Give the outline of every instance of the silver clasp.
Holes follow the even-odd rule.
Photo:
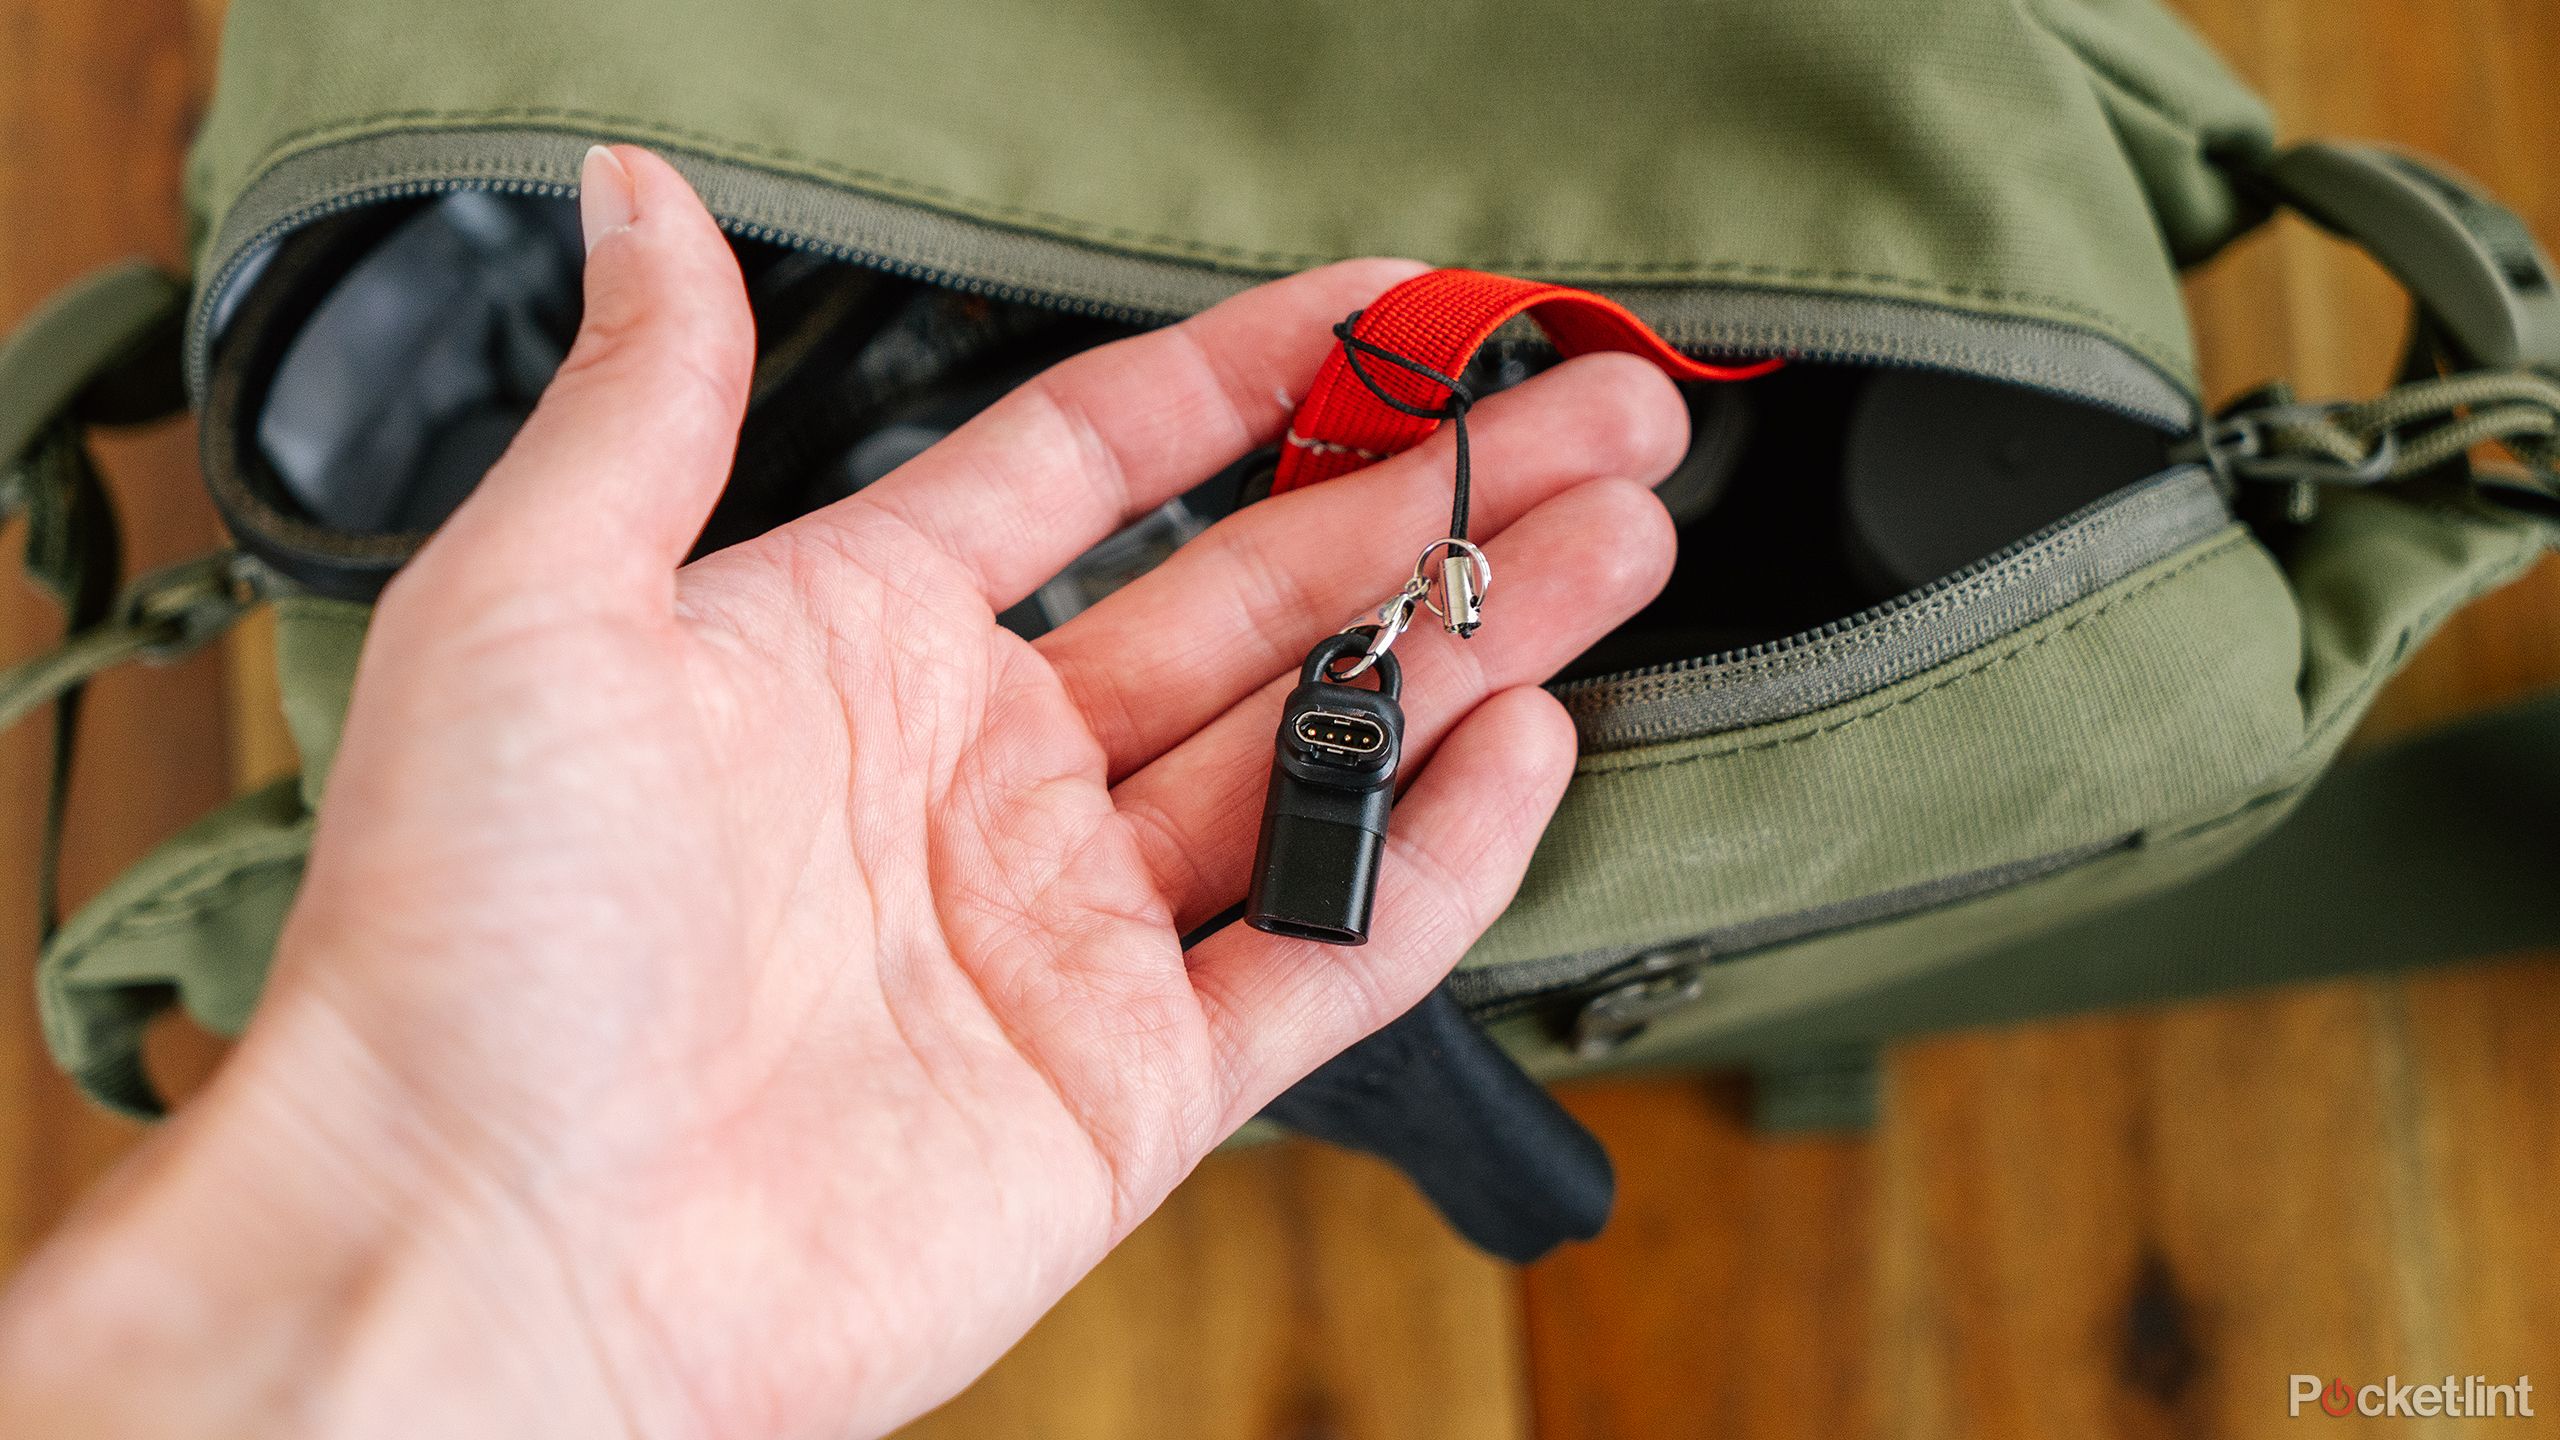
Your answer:
[[[1481,625],[1484,597],[1489,590],[1492,573],[1489,560],[1478,546],[1463,539],[1451,537],[1433,541],[1419,554],[1412,574],[1399,590],[1375,610],[1374,619],[1364,616],[1345,629],[1371,631],[1363,652],[1351,665],[1330,674],[1336,681],[1352,680],[1369,671],[1412,624],[1418,611],[1428,609],[1451,635],[1468,638]],[[1435,576],[1433,559],[1446,550]],[[1434,597],[1435,579],[1440,593]]]

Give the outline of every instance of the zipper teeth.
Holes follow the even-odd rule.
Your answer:
[[[1818,907],[1800,914],[1793,925],[1744,925],[1715,930],[1621,954],[1595,956],[1577,967],[1562,957],[1555,963],[1519,966],[1524,973],[1506,984],[1490,979],[1470,988],[1466,1008],[1480,1019],[1497,1019],[1576,992],[1608,988],[1638,978],[1649,956],[1686,951],[1685,965],[1722,965],[1834,933],[1890,923],[2003,892],[2130,848],[2131,837],[2118,837],[1984,869],[1858,902]]]
[[[1555,694],[1566,700],[1624,682],[1678,675],[1761,661],[1828,642],[1855,630],[1882,622],[1966,585],[2045,546],[2123,497],[2109,496],[2073,512],[1961,568],[1883,602],[1812,628],[1736,649],[1591,676],[1552,687]]]
[[[1072,315],[1143,326],[1179,319],[1178,313],[1095,301],[972,277],[764,224],[723,220],[730,233],[840,260],[918,283]],[[299,208],[263,226],[234,251],[199,299],[194,330],[199,337],[242,271],[281,237],[315,220],[374,203],[463,191],[569,198],[576,194],[574,185],[516,177],[462,177],[408,180],[365,187]],[[1819,364],[1854,364],[1880,369],[1923,369],[1922,362],[1903,356],[1881,356],[1815,342],[1812,337],[1781,329],[1757,349],[1784,348],[1797,361]],[[2063,397],[2151,425],[2160,425],[2160,417],[2113,398],[2014,378],[2006,383]],[[202,395],[209,361],[209,343],[191,344],[186,369],[191,392]],[[1758,352],[1727,344],[1698,342],[1677,346],[1685,353],[1705,358]]]
[[[497,193],[564,197],[574,193],[572,187],[556,182],[529,180],[495,180],[472,182],[413,180],[367,187],[299,208],[267,224],[238,246],[198,297],[192,330],[196,338],[188,347],[186,378],[191,394],[204,395],[211,348],[208,324],[243,271],[281,237],[314,221],[352,209],[393,200],[438,194],[457,188],[472,188]]]
[[[1588,677],[1552,688],[1566,700],[1611,685],[1756,661],[1832,640],[1920,605],[2022,556],[2106,506],[2102,499],[1931,583],[1815,628],[1738,649]],[[1179,318],[1171,313],[1091,301],[969,276],[768,225],[723,220],[728,233],[827,257],[910,281],[1004,302],[1131,325],[1152,325]],[[262,227],[236,250],[198,300],[195,333],[205,338],[209,321],[245,268],[281,237],[314,221],[368,205],[462,191],[561,198],[575,197],[576,187],[561,182],[503,177],[410,180],[361,188],[294,210]],[[1798,361],[1863,365],[1880,369],[1922,369],[1916,360],[1869,355],[1835,347],[1785,346]],[[190,345],[186,368],[191,393],[203,395],[211,348],[208,337]],[[2079,401],[2144,420],[2138,411],[2075,395]],[[1683,346],[1685,352],[1709,357],[1723,352],[1722,347]]]
[[[1167,323],[1182,317],[1175,313],[1100,302],[977,278],[764,224],[723,219],[719,223],[730,234],[826,257],[921,284],[1082,317],[1141,326]],[[317,220],[373,204],[463,191],[573,199],[577,187],[560,182],[502,177],[461,177],[404,181],[361,188],[294,210],[262,227],[237,247],[198,301],[198,333],[245,268],[280,238]],[[1902,357],[1873,357],[1838,348],[1788,345],[1782,335],[1779,341],[1796,359],[1816,363],[1856,363],[1881,368],[1920,368]],[[198,352],[189,358],[189,384],[201,394],[208,357]],[[1694,345],[1677,347],[1700,358],[1746,353],[1731,347]]]
[[[910,281],[991,299],[1095,319],[1138,325],[1163,323],[1179,317],[1170,314],[1092,301],[979,279],[762,224],[722,220],[723,229],[734,235],[816,254]],[[463,191],[573,199],[577,187],[560,182],[524,179],[467,177],[436,180],[412,180],[362,188],[297,209],[265,225],[237,248],[198,300],[196,329],[200,336],[244,268],[282,237],[317,220],[369,205]],[[192,346],[187,365],[189,386],[195,394],[203,394],[210,344]]]
[[[754,222],[723,222],[723,228],[735,235],[819,255],[914,282],[994,300],[1089,318],[1135,325],[1162,324],[1180,318],[1175,314],[1089,300],[971,277]]]

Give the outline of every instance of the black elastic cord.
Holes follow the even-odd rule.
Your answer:
[[[1353,330],[1364,311],[1356,311],[1332,330],[1343,346],[1346,362],[1352,374],[1379,400],[1400,413],[1417,418],[1451,423],[1455,433],[1455,481],[1449,536],[1459,540],[1468,539],[1470,491],[1470,454],[1466,415],[1478,397],[1462,378],[1442,373],[1419,362],[1358,337]],[[1449,397],[1439,406],[1417,407],[1388,392],[1361,364],[1363,354],[1389,363],[1444,387]]]

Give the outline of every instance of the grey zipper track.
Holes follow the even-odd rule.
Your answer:
[[[1866,693],[2020,628],[2231,522],[2205,471],[2175,470],[2083,511],[1931,586],[1821,629],[1742,651],[1560,686],[1590,751],[1768,723]],[[1135,324],[1168,322],[1269,277],[1055,240],[811,180],[679,154],[673,157],[730,232],[968,294]],[[1719,286],[1651,287],[1620,294],[1678,346],[1701,355],[1785,354],[1811,362],[1942,369],[2010,383],[2098,406],[2175,433],[2193,425],[2196,404],[2185,386],[2133,352],[2092,332],[1905,301]],[[279,240],[302,225],[364,206],[464,189],[570,198],[584,140],[550,131],[479,130],[373,136],[291,156],[260,177],[226,214],[201,258],[210,269],[189,327],[186,370],[191,393],[202,402],[212,346],[236,294]],[[1579,955],[1456,974],[1452,983],[1470,1009],[1492,1013],[1641,967],[1692,964],[1949,903],[2047,874],[2116,847],[2114,842],[1714,931],[1667,947]]]
[[[1573,682],[1555,689],[1575,719],[1585,754],[1705,735],[1785,720],[1877,691],[2044,619],[2143,567],[2224,530],[2233,519],[2207,470],[2191,466],[2173,469],[2074,513],[1975,564],[1888,603],[1807,632],[1750,648]]]
[[[1548,998],[1611,984],[1623,978],[1661,975],[1700,965],[1727,962],[1760,951],[1837,931],[1904,917],[2006,889],[2127,848],[2133,839],[2122,837],[1799,911],[1725,926],[1665,944],[1620,948],[1454,972],[1449,981],[1454,997],[1479,1019],[1493,1019]]]
[[[1085,244],[954,215],[824,182],[678,152],[670,155],[731,231],[972,294],[1137,324],[1185,316],[1271,276],[1269,272],[1227,269]],[[2049,322],[1983,315],[1915,301],[1714,285],[1627,287],[1615,291],[1676,344],[1701,356],[1780,353],[1813,362],[1942,369],[2001,381],[2089,403],[2175,433],[2191,427],[2197,406],[2185,383],[2098,333]],[[189,334],[188,382],[201,400],[210,344],[233,290],[274,241],[301,225],[358,206],[464,188],[521,194],[571,196],[585,140],[556,130],[494,129],[392,133],[345,141],[287,157],[258,178],[227,212],[202,256],[208,275]]]
[[[1589,751],[1778,721],[1875,689],[2025,625],[2230,521],[2203,470],[2170,471],[1889,605],[1771,645],[1561,686]],[[1191,312],[1259,279],[1146,256],[1117,254],[970,221],[804,179],[693,157],[677,158],[731,232],[969,294],[1143,325]],[[2120,348],[2094,335],[1904,303],[1724,290],[1650,291],[1643,305],[1687,348],[1784,349],[1805,359],[1874,365],[1934,365],[2042,388],[2176,429],[2192,410],[2186,395]],[[213,340],[238,291],[281,237],[316,220],[364,206],[462,189],[568,198],[584,147],[577,138],[545,130],[390,134],[304,152],[269,170],[224,218],[205,258],[213,270],[198,299],[187,343],[188,386],[202,402]]]
[[[186,372],[190,393],[201,403],[214,340],[241,283],[254,275],[272,245],[293,231],[326,218],[371,205],[465,190],[567,199],[577,194],[574,182],[511,176],[458,177],[359,184],[329,191],[324,198],[266,214],[245,202],[225,222],[224,235],[210,253],[220,256],[213,275],[198,296],[187,344]],[[1122,305],[984,279],[783,227],[724,215],[722,227],[733,235],[798,249],[905,279],[996,300],[1140,325],[1170,322],[1188,311]]]

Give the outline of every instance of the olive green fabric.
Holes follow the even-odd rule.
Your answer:
[[[210,1029],[236,1034],[255,1005],[280,928],[299,882],[309,842],[309,819],[295,781],[285,779],[229,804],[165,844],[86,905],[48,944],[38,968],[37,991],[45,1038],[57,1062],[89,1095],[128,1115],[155,1116],[161,1107],[142,1067],[144,1028],[174,997]]]
[[[2020,994],[2097,997],[2127,977],[2047,975],[2044,990],[1956,980],[1989,951],[2205,874],[2281,821],[2335,752],[2389,668],[2451,610],[2530,563],[2544,533],[2455,495],[2339,495],[2278,561],[2237,527],[1995,645],[1885,692],[1793,723],[1587,758],[1516,904],[1465,963],[1479,971],[1607,946],[1657,944],[2119,838],[2122,849],[1994,894],[1705,965],[1694,1001],[1606,1056],[1577,1058],[1559,1041],[1558,1015],[1535,1012],[1507,1023],[1500,1037],[1550,1077],[1632,1065],[1766,1058],[1793,1074],[1796,1049],[2013,1013]],[[81,913],[45,957],[47,1034],[76,1075],[111,1104],[146,1110],[135,1064],[141,1023],[173,992],[216,1029],[245,1022],[308,844],[308,807],[334,749],[367,615],[362,607],[301,597],[279,601],[279,650],[289,719],[311,779],[250,797],[169,845]]]
[[[1865,1122],[1875,1096],[1854,1089],[1859,1056],[1898,1036],[2199,996],[2242,987],[2484,958],[2560,944],[2560,906],[2553,905],[2553,815],[2560,812],[2560,696],[2546,696],[2347,762],[2284,819],[2297,796],[2287,795],[2216,824],[2020,889],[1865,932],[1702,971],[1697,1005],[1611,1057],[1612,1066],[1749,1065],[1763,1096],[1762,1118],[1781,1128],[1850,1128]],[[2091,897],[2203,870],[2211,872],[2129,906],[2106,905],[2060,926],[2053,918],[2088,910]],[[1578,1068],[1524,1019],[1505,1038],[1543,1057],[1550,1077]]]
[[[2211,813],[2258,788],[2300,742],[2303,721],[2295,689],[2302,624],[2278,566],[2236,526],[2125,579],[2041,623],[1876,695],[1775,725],[1585,757],[1518,900],[1468,962],[1484,968],[1578,951],[1645,946],[2103,843],[2165,821]]]
[[[2086,66],[2094,90],[2141,185],[2159,229],[2180,265],[2198,262],[2260,216],[2260,206],[2234,189],[2222,170],[2198,163],[2205,156],[2246,169],[2262,159],[2268,120],[2219,62],[2189,33],[2178,18],[2152,0],[2026,0],[2026,5]]]
[[[985,0],[929,5],[808,0],[747,5],[485,0],[239,0],[230,8],[215,101],[189,177],[202,235],[232,254],[252,240],[225,223],[246,192],[294,158],[370,137],[531,129],[640,142],[1089,249],[1238,274],[1274,274],[1349,255],[1383,252],[1634,290],[1701,285],[1863,297],[2043,321],[2105,335],[2191,390],[2192,352],[2172,266],[2225,240],[2248,211],[2208,156],[2245,166],[2269,148],[2269,118],[2212,54],[2153,0],[1681,0],[1595,5],[1582,0],[1416,5],[1126,3],[1122,0]],[[435,173],[388,163],[332,181],[337,194],[382,190]],[[566,180],[559,156],[480,179]]]
[[[284,717],[302,764],[302,786],[306,803],[315,808],[335,755],[364,637],[372,613],[368,606],[304,595],[277,601],[277,662]]]
[[[119,1111],[147,1117],[161,1108],[142,1068],[142,1034],[150,1019],[175,999],[207,1028],[234,1035],[245,1025],[259,995],[310,845],[312,808],[335,748],[368,614],[364,607],[300,596],[277,601],[279,673],[289,728],[306,765],[302,776],[276,782],[236,800],[168,842],[94,898],[48,944],[38,966],[37,993],[46,1039],[58,1062],[89,1094]]]
[[[136,361],[136,352],[178,321],[187,295],[182,281],[139,261],[107,267],[62,290],[22,323],[0,346],[0,476],[6,475],[51,425],[74,418],[75,403],[90,387]]]
[[[1833,931],[1717,963],[1701,950],[1693,1001],[1603,1059],[1607,1066],[1742,1059],[1840,1039],[1837,1030],[1788,1028],[1809,1014],[1839,1018],[1858,996],[1905,995],[1990,951],[2195,878],[2232,858],[2281,820],[2333,759],[2384,678],[2446,615],[2530,565],[2550,540],[2547,529],[2447,493],[2338,493],[2288,547],[2282,564],[2237,531],[2135,576],[2028,631],[1875,698],[1785,726],[1586,759],[1516,904],[1466,962],[1472,968],[1526,962],[1561,948],[1664,945],[1740,923],[2029,857],[2122,839],[2123,848],[1987,897]],[[2017,1013],[2001,986],[1951,983],[1938,1004],[1853,1012],[1881,1034]],[[1593,1068],[1556,1045],[1556,1014],[1515,1020],[1503,1036],[1554,1076]],[[2193,957],[2161,956],[2163,973],[2198,966]],[[1628,772],[1695,777],[1632,785]],[[2503,782],[2484,774],[2468,799]],[[2042,995],[2076,988],[2068,973]]]

